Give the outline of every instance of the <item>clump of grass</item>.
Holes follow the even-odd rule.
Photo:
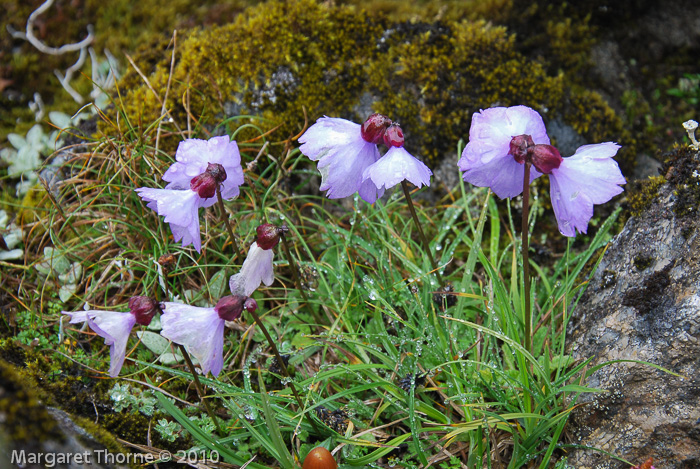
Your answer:
[[[437,272],[421,243],[400,190],[371,206],[355,197],[348,206],[312,193],[317,176],[291,140],[274,141],[271,124],[246,115],[221,123],[235,137],[242,128],[259,136],[240,144],[245,164],[252,162],[240,198],[225,204],[241,247],[252,243],[257,224],[284,222],[289,228],[289,251],[278,250],[275,284],[255,293],[262,320],[289,363],[279,364],[252,318],[246,315],[226,332],[224,372],[216,379],[199,378],[210,391],[207,399],[222,422],[223,434],[218,436],[184,411],[183,402],[199,400],[181,387],[191,376],[183,363],[166,366],[134,341],[121,376],[156,391],[161,410],[171,415],[201,447],[230,463],[254,468],[275,467],[291,468],[320,442],[332,449],[343,466],[402,467],[550,467],[563,457],[565,425],[579,393],[596,391],[582,386],[587,362],[576,363],[566,354],[564,340],[571,307],[585,288],[584,268],[607,242],[614,217],[603,224],[585,251],[565,253],[551,266],[530,261],[533,273],[530,292],[522,291],[522,260],[512,221],[502,227],[497,204],[487,190],[461,187],[433,201],[418,198],[415,211],[436,256]],[[133,192],[139,186],[157,187],[173,156],[155,148],[158,133],[171,131],[158,121],[141,134],[126,118],[105,124],[110,131],[73,155],[63,168],[68,175],[57,198],[51,198],[30,228],[27,253],[39,253],[49,245],[83,266],[83,276],[77,292],[64,309],[79,308],[86,302],[96,308],[122,309],[132,295],[179,298],[191,304],[212,305],[226,293],[228,277],[235,271],[232,241],[215,209],[204,212],[202,255],[174,243],[166,225]],[[26,267],[18,267],[17,284],[2,289],[27,310],[36,311],[39,324],[57,324],[61,318],[58,310],[45,311],[57,288],[51,279],[40,280],[29,266],[36,260],[29,255]],[[85,336],[63,324],[63,331],[70,340],[54,345],[62,354],[78,346],[94,358],[90,366],[102,370],[105,354]],[[526,350],[522,309],[525,293],[533,297],[532,347]],[[434,302],[439,275],[453,284],[453,302]],[[281,366],[286,366],[305,406],[299,408]],[[180,137],[206,136],[195,122],[179,131]],[[296,289],[291,264],[300,265],[302,291]],[[535,201],[530,223],[538,212]]]

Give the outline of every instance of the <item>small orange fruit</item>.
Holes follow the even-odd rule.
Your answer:
[[[306,457],[303,463],[302,469],[337,469],[337,464],[331,453],[325,447],[317,447],[310,451]]]

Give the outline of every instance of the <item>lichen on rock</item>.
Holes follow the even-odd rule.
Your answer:
[[[611,243],[584,295],[574,311],[569,328],[569,345],[572,355],[580,359],[592,357],[591,366],[615,360],[636,360],[649,362],[679,374],[673,375],[645,364],[625,362],[607,365],[591,375],[585,384],[608,392],[582,396],[578,403],[585,403],[573,413],[570,428],[577,438],[576,443],[604,450],[631,461],[642,462],[652,456],[658,468],[683,468],[700,466],[700,443],[698,423],[700,419],[700,328],[700,236],[698,215],[689,216],[685,204],[700,184],[690,168],[697,167],[700,157],[698,152],[678,147],[669,156],[665,165],[666,180],[655,188],[655,195],[640,214],[629,219],[623,230]],[[595,451],[576,450],[567,461],[578,468],[621,468],[627,466]],[[678,189],[690,186],[695,190],[691,195]],[[610,284],[611,275],[617,280]]]

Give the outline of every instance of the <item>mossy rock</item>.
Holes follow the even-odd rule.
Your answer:
[[[615,140],[624,145],[630,143],[621,138],[622,123],[600,97],[585,91],[570,89],[562,75],[549,76],[542,65],[516,52],[515,38],[502,27],[494,27],[484,22],[452,21],[430,23],[393,21],[378,13],[368,14],[351,6],[330,6],[310,0],[297,0],[289,2],[271,2],[254,7],[230,25],[189,32],[181,43],[172,75],[167,107],[182,129],[187,119],[182,97],[189,98],[189,117],[211,126],[236,115],[253,114],[267,119],[266,128],[281,125],[272,139],[282,140],[298,134],[304,127],[304,108],[311,122],[323,115],[338,116],[361,122],[372,112],[383,112],[401,123],[407,137],[407,148],[433,165],[442,157],[453,157],[459,139],[468,137],[471,115],[480,109],[492,106],[524,104],[539,110],[547,118],[560,117],[581,132],[586,140],[595,142]],[[160,118],[161,102],[133,71],[121,83],[126,113],[132,124],[140,122],[146,127]],[[164,96],[170,73],[170,52],[162,49],[160,61],[154,65],[147,60],[140,67],[158,96]],[[252,135],[248,133],[237,136],[239,141]]]

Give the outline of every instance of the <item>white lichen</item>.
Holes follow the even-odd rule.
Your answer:
[[[694,120],[689,120],[685,122],[684,121],[683,126],[687,133],[691,141],[691,147],[696,150],[700,150],[700,142],[696,141],[695,132],[698,127],[698,123]]]

